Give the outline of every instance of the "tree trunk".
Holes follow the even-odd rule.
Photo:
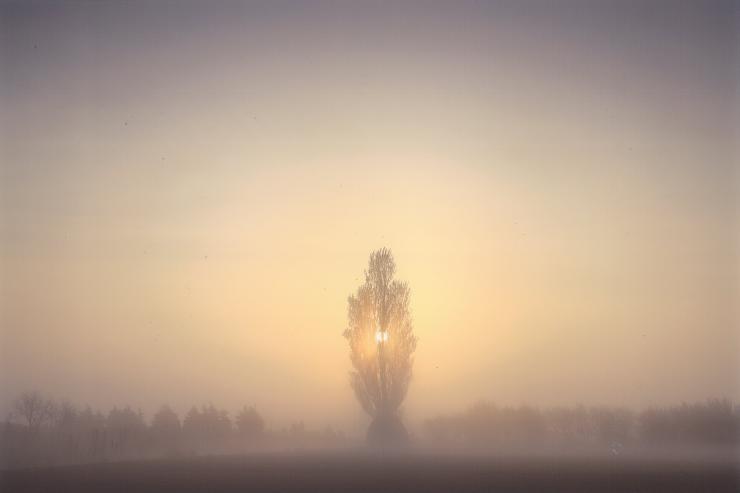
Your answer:
[[[374,418],[369,427],[367,433],[367,442],[372,445],[381,446],[397,446],[405,444],[409,442],[409,436],[401,420],[397,414],[382,413]]]

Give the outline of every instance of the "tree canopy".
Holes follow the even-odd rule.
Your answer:
[[[365,281],[348,300],[348,328],[343,332],[350,345],[350,356],[353,368],[350,374],[351,385],[363,409],[372,417],[395,414],[406,396],[412,373],[413,359],[417,339],[414,335],[409,305],[410,291],[406,283],[394,279],[396,267],[390,250],[383,248],[371,254],[365,276]]]

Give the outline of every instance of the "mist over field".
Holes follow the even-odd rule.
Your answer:
[[[319,463],[328,471],[313,489],[403,489],[406,479],[436,468],[419,490],[594,490],[610,477],[624,491],[679,491],[678,482],[688,491],[709,480],[720,491],[736,486],[740,437],[740,7],[737,1],[584,2],[580,1],[403,2],[255,1],[62,2],[0,0],[0,467],[9,490],[126,490],[125,476],[142,479],[133,489],[157,491],[169,473],[175,488],[291,490],[253,471],[281,471],[301,477]],[[377,467],[386,468],[388,482],[373,483]]]

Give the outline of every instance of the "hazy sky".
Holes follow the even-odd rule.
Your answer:
[[[346,298],[360,284],[370,251],[387,245],[395,254],[399,277],[409,282],[418,343],[414,379],[404,408],[411,420],[461,408],[481,398],[507,404],[613,404],[642,406],[726,396],[740,401],[740,369],[738,143],[740,139],[740,10],[737,2],[579,2],[317,3],[161,2],[10,2],[0,6],[0,366],[1,412],[21,389],[33,389],[102,408],[128,403],[150,412],[166,401],[182,412],[190,405],[210,402],[232,409],[254,403],[274,427],[304,418],[311,427],[333,422],[359,428],[365,422],[348,384],[348,347],[341,335],[346,323]]]

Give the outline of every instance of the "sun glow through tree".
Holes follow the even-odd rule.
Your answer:
[[[374,420],[368,432],[368,439],[396,439],[406,434],[398,416],[399,408],[406,395],[412,374],[413,358],[417,340],[413,333],[413,328],[409,306],[409,289],[407,284],[394,279],[395,264],[391,251],[384,248],[371,254],[365,276],[365,283],[359,287],[356,293],[348,298],[348,326],[343,335],[349,341],[350,355],[354,370],[350,372],[351,385],[362,407]]]

